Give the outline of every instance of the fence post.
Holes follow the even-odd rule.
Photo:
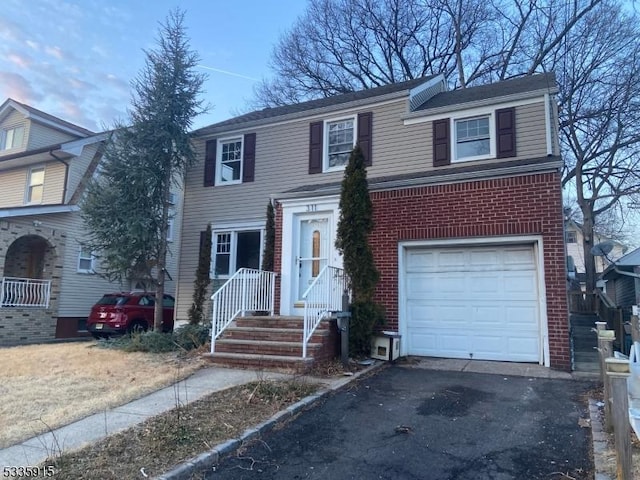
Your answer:
[[[597,333],[598,335],[598,348],[600,365],[601,377],[603,384],[604,407],[605,419],[605,429],[609,434],[612,430],[612,414],[610,396],[611,398],[610,383],[610,379],[608,375],[606,375],[606,359],[613,357],[613,343],[615,339],[615,332],[612,330],[599,329]]]
[[[606,373],[611,382],[614,433],[617,464],[617,480],[632,480],[632,472],[631,468],[632,464],[631,443],[627,383],[627,379],[629,376],[629,361],[627,360],[612,358],[606,359]]]

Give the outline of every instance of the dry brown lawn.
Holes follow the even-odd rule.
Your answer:
[[[162,354],[132,353],[100,348],[93,341],[56,344],[23,346],[0,349],[0,426],[0,449],[9,446],[31,437],[110,407],[121,405],[186,377],[202,366],[203,362],[196,357],[178,358],[175,353]]]

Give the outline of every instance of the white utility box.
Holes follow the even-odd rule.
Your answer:
[[[386,361],[394,361],[399,357],[400,347],[400,340],[401,336],[396,332],[384,331],[373,337],[372,341],[371,356],[372,358]]]

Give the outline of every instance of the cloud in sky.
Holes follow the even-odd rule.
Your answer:
[[[0,19],[0,57],[6,60],[0,63],[0,102],[10,96],[42,110],[93,130],[113,125],[116,120],[125,120],[131,97],[131,82],[144,66],[144,49],[156,48],[159,25],[175,7],[175,0],[109,0],[31,0],[26,9],[24,0],[1,0],[3,13]],[[305,6],[300,0],[280,0],[274,4],[263,4],[254,0],[237,0],[233,2],[203,2],[199,0],[181,0],[180,5],[185,11],[185,24],[192,48],[198,51],[203,69],[209,73],[203,100],[217,107],[196,121],[195,128],[225,119],[236,109],[242,108],[258,79],[264,77],[271,46]],[[237,25],[242,25],[242,34],[238,35]]]

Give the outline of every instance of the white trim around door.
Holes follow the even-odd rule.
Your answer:
[[[303,311],[299,300],[301,285],[300,275],[306,272],[308,277],[314,269],[321,268],[326,265],[342,267],[342,259],[335,247],[335,239],[339,214],[339,196],[328,196],[302,199],[286,200],[281,200],[283,216],[282,221],[281,301],[280,306],[280,313],[284,315],[302,315]],[[300,246],[304,236],[311,245],[314,240],[314,233],[319,255],[314,255],[313,249],[301,250]],[[307,232],[306,225],[318,227]]]

